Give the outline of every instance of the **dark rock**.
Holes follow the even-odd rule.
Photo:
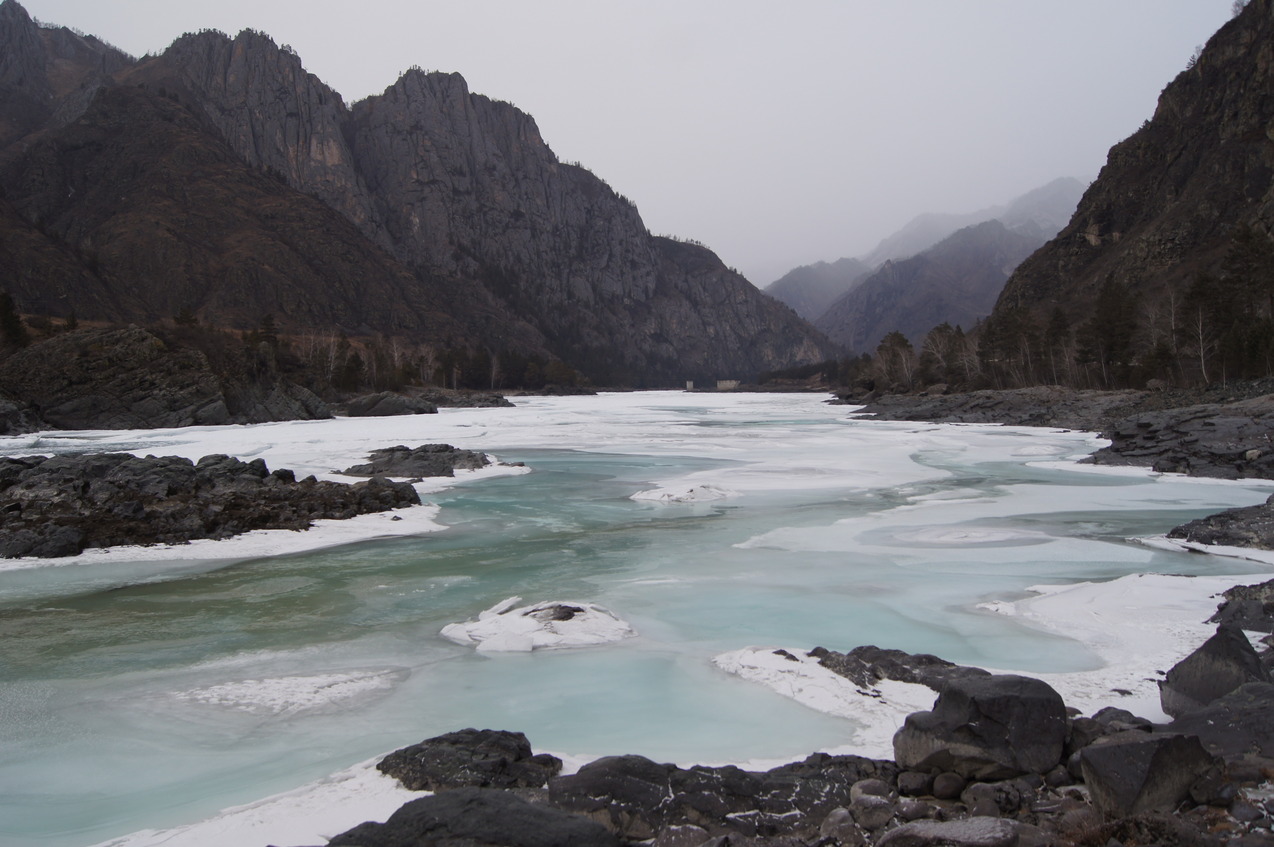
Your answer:
[[[870,688],[884,679],[923,685],[939,692],[950,680],[978,676],[990,676],[989,672],[982,669],[958,665],[929,654],[910,654],[900,650],[880,648],[872,645],[858,646],[846,654],[818,647],[808,653],[812,657],[818,659],[820,665],[864,688]]]
[[[935,775],[926,772],[912,771],[904,771],[898,775],[897,782],[899,793],[905,796],[929,796],[933,795]]]
[[[1274,633],[1274,579],[1255,585],[1233,587],[1222,593],[1224,600],[1219,606],[1217,613],[1207,622],[1236,627],[1248,631]]]
[[[527,738],[523,733],[469,728],[435,737],[389,754],[377,766],[378,770],[396,779],[411,791],[440,791],[467,786],[497,788],[537,788],[545,786],[561,769],[561,760],[545,754],[535,755]]]
[[[955,772],[973,779],[1003,779],[1026,773],[1045,773],[1060,763],[1066,735],[1066,710],[1060,696],[1049,686],[1038,679],[1009,675],[962,678],[951,682],[940,693],[932,711],[912,713],[894,737],[895,757],[900,767]]]
[[[852,797],[848,810],[856,822],[862,829],[874,832],[886,826],[893,818],[895,814],[895,808],[893,803],[888,797],[871,794],[862,794],[856,797]]]
[[[863,830],[858,824],[849,810],[842,807],[838,807],[829,812],[819,828],[819,835],[824,839],[828,839],[841,847],[860,847],[864,844],[866,839]]]
[[[459,788],[409,802],[396,811],[385,823],[364,823],[329,840],[330,847],[418,847],[423,844],[451,847],[618,847],[620,840],[597,823],[547,806],[531,803],[511,792],[478,788]]]
[[[948,771],[935,775],[933,783],[933,796],[938,799],[949,800],[960,798],[969,781],[962,775]]]
[[[1251,755],[1274,759],[1274,683],[1248,683],[1203,707],[1177,718],[1166,727],[1167,731],[1197,736],[1208,751],[1229,761]]]
[[[1246,636],[1237,628],[1222,625],[1211,638],[1167,672],[1165,679],[1159,683],[1161,705],[1167,715],[1178,717],[1207,704],[1248,682],[1269,682],[1269,676]]]
[[[1084,779],[1095,807],[1108,818],[1120,818],[1160,809],[1169,810],[1189,797],[1191,785],[1212,766],[1213,758],[1196,737],[1173,734],[1149,734],[1130,732],[1104,738],[1087,747],[1079,754]]]
[[[638,840],[651,838],[667,827],[687,824],[701,827],[714,836],[729,833],[739,836],[769,837],[816,829],[833,809],[850,807],[852,785],[864,779],[879,779],[889,784],[898,772],[892,764],[850,756],[814,755],[801,762],[785,765],[763,773],[751,773],[732,767],[682,769],[636,756],[606,757],[584,766],[577,774],[552,779],[549,784],[551,801],[560,808],[597,819],[621,837]]]
[[[1106,735],[1130,730],[1153,731],[1154,725],[1149,720],[1133,714],[1127,710],[1116,707],[1105,707],[1091,716],[1103,729]]]
[[[348,417],[373,417],[424,414],[437,414],[438,406],[427,400],[392,392],[381,392],[351,399],[344,404],[343,411]]]
[[[405,478],[453,476],[456,469],[479,469],[491,463],[484,454],[461,449],[445,444],[427,444],[414,448],[409,448],[402,445],[371,451],[371,463],[352,466],[341,472],[353,476],[387,476]]]
[[[1019,840],[1017,824],[1004,819],[984,817],[971,817],[963,820],[941,821],[917,821],[900,826],[882,835],[876,842],[876,847],[1016,847]]]
[[[126,453],[0,459],[0,502],[7,504],[0,523],[0,556],[61,556],[77,554],[87,548],[134,544],[182,543],[197,538],[225,538],[255,529],[306,529],[317,519],[341,519],[420,503],[413,486],[376,479],[352,485],[307,479],[297,483],[289,471],[270,473],[262,459],[247,463],[224,455],[206,456],[196,464],[182,457],[137,457]]]

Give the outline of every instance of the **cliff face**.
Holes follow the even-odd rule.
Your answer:
[[[989,314],[1012,270],[1042,244],[1042,238],[1010,231],[996,219],[958,231],[934,247],[908,259],[888,263],[829,306],[815,324],[830,337],[858,353],[873,352],[883,337],[894,329],[902,332],[917,348],[931,329],[944,322],[970,329],[977,320]]]
[[[759,292],[703,248],[666,243],[649,235],[636,209],[589,171],[557,161],[531,117],[508,105],[471,93],[460,75],[409,71],[383,93],[347,108],[340,96],[304,69],[297,56],[260,33],[183,35],[164,55],[117,70],[71,125],[57,126],[47,117],[69,100],[50,93],[41,136],[30,136],[0,175],[7,200],[23,222],[75,256],[106,290],[78,316],[149,320],[186,309],[209,321],[251,327],[262,313],[273,313],[283,329],[339,329],[402,336],[408,340],[557,356],[601,382],[668,383],[691,377],[740,376],[830,357],[836,348],[795,314]],[[37,26],[9,27],[36,59],[52,55]],[[49,305],[34,281],[13,291],[21,309],[35,312]],[[0,21],[25,17],[13,0],[3,0]],[[13,241],[0,231],[0,251]]]
[[[1269,94],[1274,88],[1274,2],[1254,0],[1211,38],[1193,66],[1182,72],[1163,90],[1153,116],[1140,130],[1110,150],[1107,163],[1083,197],[1073,218],[1055,239],[1019,267],[1007,284],[996,308],[1000,311],[1023,306],[1045,317],[1055,305],[1072,317],[1087,318],[1103,281],[1111,279],[1148,298],[1160,297],[1170,288],[1180,291],[1201,272],[1217,272],[1237,230],[1250,227],[1268,237],[1274,230],[1274,110]]]

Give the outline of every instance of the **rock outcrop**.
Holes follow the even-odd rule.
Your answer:
[[[473,470],[488,466],[491,462],[485,454],[461,449],[445,444],[426,444],[413,449],[402,445],[374,450],[370,453],[371,462],[346,468],[342,473],[353,476],[385,476],[405,478],[446,476],[453,477],[456,469]]]
[[[89,548],[139,544],[174,544],[202,538],[222,539],[257,529],[306,529],[317,519],[342,519],[421,503],[413,486],[377,478],[351,485],[317,481],[314,476],[298,481],[289,469],[270,472],[261,458],[248,463],[223,455],[205,456],[196,463],[182,457],[138,457],[128,454],[89,454],[76,456],[0,458],[0,557],[53,557],[75,555]]]

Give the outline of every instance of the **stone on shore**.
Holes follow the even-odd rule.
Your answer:
[[[1213,758],[1195,736],[1158,733],[1150,734],[1133,731],[1103,738],[1081,751],[1080,758],[1082,773],[1094,806],[1107,818],[1118,818],[1158,810],[1170,810],[1190,796],[1190,788],[1213,765]]]
[[[530,801],[512,792],[479,788],[460,788],[409,802],[393,813],[385,823],[364,823],[330,840],[329,847],[406,847],[410,845],[442,845],[483,847],[619,847],[620,840],[599,824],[583,817]]]
[[[378,770],[396,779],[409,790],[437,791],[466,787],[519,788],[541,788],[560,771],[563,762],[549,754],[533,754],[530,743],[523,733],[469,728],[438,736],[391,753],[377,765]]]
[[[1173,717],[1179,717],[1204,706],[1249,682],[1270,682],[1269,675],[1248,639],[1241,630],[1230,626],[1221,626],[1211,638],[1168,671],[1164,679],[1159,683],[1161,704],[1164,712]]]
[[[1067,734],[1066,707],[1057,692],[1041,680],[1013,675],[993,675],[952,680],[940,693],[932,711],[912,713],[893,739],[897,764],[904,769],[954,772],[967,778],[984,780],[1003,779],[1029,773],[1044,774],[1060,763]]]
[[[960,820],[942,821],[917,821],[905,824],[887,832],[876,843],[877,847],[1016,847],[1019,841],[1018,825],[1011,821],[993,817],[975,817]]]

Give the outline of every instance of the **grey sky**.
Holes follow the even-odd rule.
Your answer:
[[[473,91],[511,102],[534,116],[545,139],[562,160],[579,161],[636,202],[650,230],[701,240],[762,287],[794,266],[864,253],[920,211],[965,212],[1002,202],[1059,176],[1095,177],[1109,148],[1152,114],[1158,94],[1229,15],[1232,0],[745,0],[340,0],[19,0],[35,18],[91,32],[135,55],[161,51],[185,30],[258,28],[296,49],[308,69],[352,101],[383,90],[411,65],[463,73]]]

